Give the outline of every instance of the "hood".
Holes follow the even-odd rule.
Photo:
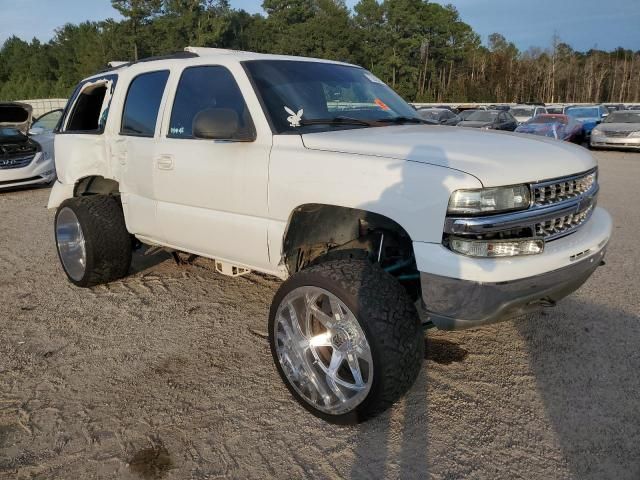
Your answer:
[[[15,129],[19,130],[23,135],[27,135],[31,124],[32,114],[32,107],[28,104],[13,102],[2,102],[0,105],[0,127]]]
[[[492,125],[492,123],[491,122],[479,121],[470,121],[466,120],[468,121],[463,121],[459,123],[458,122],[458,126],[463,127],[476,128],[480,128]]]
[[[629,132],[640,131],[640,123],[616,123],[610,122],[612,123],[603,123],[598,126],[598,130],[607,132],[611,131],[616,132]]]
[[[515,134],[509,132],[483,131],[443,126],[404,125],[393,126],[355,129],[305,134],[301,135],[306,149],[394,158],[451,168],[471,174],[480,180],[484,186],[496,186],[531,182],[565,176],[585,171],[596,166],[596,161],[588,150],[571,144],[544,137]]]
[[[518,123],[523,123],[531,119],[533,117],[530,115],[526,115],[528,116],[516,116],[514,117]]]

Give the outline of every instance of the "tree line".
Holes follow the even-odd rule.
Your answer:
[[[556,37],[548,49],[531,48],[523,52],[497,32],[489,36],[488,45],[483,45],[480,38],[451,5],[444,6],[424,0],[360,0],[351,11],[342,0],[264,0],[262,6],[266,15],[249,13],[231,7],[228,0],[111,0],[124,19],[64,25],[57,30],[53,39],[45,43],[36,39],[26,41],[14,36],[6,40],[0,49],[0,100],[32,98],[65,97],[79,80],[102,69],[112,60],[129,60],[172,53],[188,45],[214,47],[334,59],[362,65],[390,85],[408,101],[421,102],[471,101],[484,102],[640,102],[640,52],[619,48],[610,52],[593,49],[586,52],[576,51]]]

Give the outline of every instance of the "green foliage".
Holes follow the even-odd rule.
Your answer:
[[[582,54],[554,37],[551,51],[535,49],[522,52],[500,34],[490,34],[487,47],[482,46],[479,36],[461,19],[455,8],[421,0],[360,0],[351,12],[342,0],[264,0],[263,7],[267,15],[253,15],[231,8],[228,0],[112,0],[112,5],[125,18],[121,21],[108,20],[60,26],[52,40],[44,44],[35,39],[29,42],[11,36],[0,48],[0,100],[66,96],[79,80],[102,69],[112,60],[130,60],[175,52],[187,45],[229,48],[341,60],[364,66],[393,87],[409,101],[621,101],[640,101],[640,52],[618,49],[611,53],[594,50]]]

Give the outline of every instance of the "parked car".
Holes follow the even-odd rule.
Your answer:
[[[594,148],[614,148],[640,150],[640,109],[636,111],[614,111],[599,125],[594,128],[591,135],[590,146]]]
[[[52,134],[46,135],[30,135],[29,130],[31,125],[32,109],[30,105],[14,102],[0,103],[0,189],[32,185],[47,184],[52,182],[56,175],[54,162]]]
[[[564,114],[564,106],[562,105],[557,104],[553,104],[551,105],[547,105],[545,108],[548,114]]]
[[[549,137],[578,144],[582,143],[584,139],[582,123],[566,115],[552,114],[542,114],[532,118],[523,124],[519,125],[515,131],[518,133],[525,133]]]
[[[527,121],[531,118],[541,114],[545,114],[548,112],[544,106],[535,105],[531,105],[521,104],[510,108],[509,113],[514,116],[518,123],[523,123]]]
[[[498,130],[514,131],[518,125],[516,119],[508,112],[497,110],[490,110],[484,111],[478,110],[468,115],[466,120],[459,122],[456,126],[465,127]]]
[[[82,288],[113,281],[127,275],[132,258],[133,236],[143,243],[214,259],[215,269],[223,275],[240,276],[254,270],[284,279],[273,300],[267,326],[270,348],[278,373],[295,399],[313,414],[335,423],[361,421],[387,409],[409,389],[424,364],[424,328],[435,326],[447,330],[474,327],[518,316],[555,303],[579,287],[601,263],[612,229],[611,217],[596,204],[598,181],[596,159],[588,150],[516,135],[426,125],[413,108],[374,75],[360,67],[339,62],[203,48],[188,48],[182,55],[133,63],[89,77],[78,85],[60,122],[55,140],[59,176],[47,205],[56,211],[53,230],[61,264],[70,282]]]
[[[640,104],[632,104],[627,106],[627,110],[640,110]]]
[[[37,118],[32,124],[29,130],[29,136],[41,145],[43,152],[49,152],[47,153],[55,165],[54,138],[54,131],[62,115],[63,111],[62,109],[55,109],[44,114]]]
[[[455,113],[448,109],[438,108],[421,108],[417,110],[419,116],[425,120],[431,121],[439,124],[450,125],[455,125],[458,121]]]
[[[591,106],[569,106],[565,107],[565,114],[581,122],[583,126],[583,132],[585,140],[589,139],[592,131],[596,125],[609,115],[609,112],[604,105],[595,105]]]
[[[624,110],[626,109],[624,104],[614,104],[608,103],[610,104],[604,104],[605,107],[609,112],[610,113],[615,111]]]

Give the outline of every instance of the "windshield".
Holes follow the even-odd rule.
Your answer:
[[[499,112],[491,111],[475,111],[466,118],[467,121],[473,121],[492,122],[497,116]]]
[[[476,110],[465,110],[461,112],[457,115],[463,120],[469,119],[468,118],[469,116],[474,113],[478,111]]]
[[[535,111],[531,108],[511,108],[510,111],[511,114],[516,117],[529,117],[533,116],[534,112]]]
[[[424,119],[437,121],[439,120],[441,115],[441,111],[437,110],[421,109],[422,110],[418,110],[418,115]]]
[[[599,107],[571,107],[566,110],[566,114],[575,118],[600,118]]]
[[[321,62],[281,60],[259,60],[243,62],[254,84],[276,133],[307,132],[330,128],[349,128],[366,127],[368,121],[391,120],[402,117],[421,120],[416,111],[398,95],[370,72],[358,67]],[[361,120],[361,124],[339,124],[309,125],[314,121],[335,119],[339,117]]]
[[[47,113],[43,115],[35,122],[33,124],[31,128],[42,128],[46,132],[50,132],[54,130],[59,120],[62,115],[62,110],[56,110]]]
[[[604,123],[640,123],[640,111],[636,112],[629,112],[617,111],[611,113],[604,121]]]

